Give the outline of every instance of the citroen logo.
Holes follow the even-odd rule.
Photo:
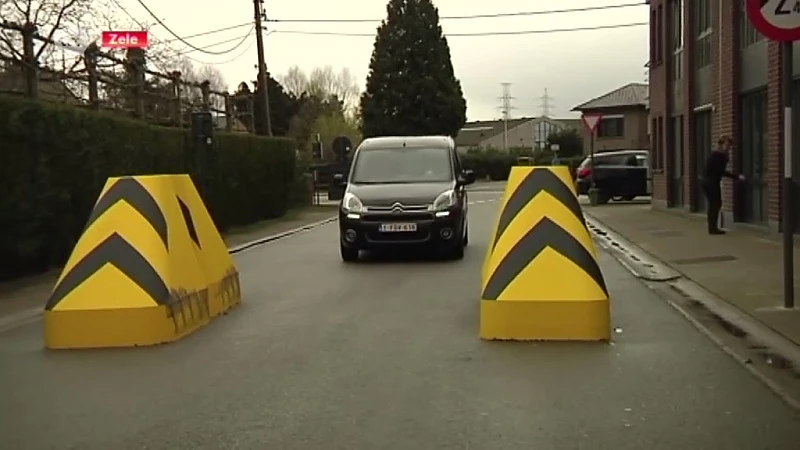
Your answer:
[[[392,205],[392,212],[402,212],[404,209],[402,204],[398,202],[397,202]]]

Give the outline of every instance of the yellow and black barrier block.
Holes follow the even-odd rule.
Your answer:
[[[151,175],[110,178],[103,189],[82,233],[53,290],[44,310],[44,340],[46,348],[57,349],[147,346],[178,340],[241,302],[238,270],[189,175]]]
[[[594,244],[588,231],[568,169],[563,166],[514,167],[510,174],[493,234],[482,268],[482,293],[480,305],[480,335],[482,339],[501,340],[558,340],[601,341],[610,339],[610,309],[608,292],[598,263]]]

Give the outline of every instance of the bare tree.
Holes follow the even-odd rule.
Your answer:
[[[4,21],[11,22],[17,25],[31,24],[35,26],[37,34],[47,39],[35,43],[34,55],[37,60],[44,63],[53,61],[52,45],[49,41],[54,41],[60,43],[62,47],[77,49],[85,47],[90,42],[86,38],[86,34],[93,28],[94,18],[92,13],[95,2],[91,0],[0,0],[0,16]],[[3,56],[18,59],[23,58],[22,37],[18,31],[6,29],[0,29],[0,52]]]
[[[334,97],[343,102],[346,112],[354,114],[358,104],[360,93],[360,86],[348,68],[343,68],[337,73],[331,65],[326,66],[314,68],[308,75],[297,66],[291,67],[281,79],[281,83],[288,92],[298,96],[304,93],[326,99]]]
[[[205,64],[196,69],[196,81],[198,82],[209,81],[211,89],[220,92],[226,92],[228,89],[224,76],[217,66]]]
[[[288,94],[298,97],[305,93],[309,83],[307,76],[299,66],[295,65],[288,69],[285,75],[280,77],[278,80]]]

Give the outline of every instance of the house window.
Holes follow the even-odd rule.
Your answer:
[[[651,67],[657,65],[657,61],[655,53],[656,41],[657,37],[656,28],[657,14],[655,9],[652,9],[650,13],[649,31],[650,33],[649,51],[650,53],[649,62]]]
[[[663,20],[663,6],[659,5],[657,8],[657,12],[656,31],[657,35],[656,44],[656,57],[659,64],[663,62],[664,49],[663,42],[664,33]]]
[[[740,44],[741,48],[746,48],[754,44],[764,40],[764,36],[756,30],[749,18],[747,17],[746,8],[746,1],[742,0],[740,8]]]
[[[699,69],[710,66],[712,57],[712,45],[711,41],[712,27],[712,9],[710,0],[695,0],[694,19],[696,42],[695,59],[696,68]]]
[[[653,120],[653,124],[654,132],[651,138],[651,147],[653,156],[652,161],[652,169],[655,171],[663,171],[664,145],[664,131],[663,118],[659,117]]]
[[[671,6],[670,10],[671,14],[671,25],[672,31],[671,35],[672,39],[672,50],[675,51],[684,48],[684,21],[683,8],[684,0],[671,0]]]
[[[597,138],[619,138],[624,137],[624,117],[610,117],[606,116],[601,119],[598,125],[597,134]]]
[[[683,73],[683,59],[684,37],[684,21],[683,8],[684,0],[671,0],[670,15],[670,20],[672,32],[671,33],[672,62],[671,66],[671,80],[676,81],[682,79]]]

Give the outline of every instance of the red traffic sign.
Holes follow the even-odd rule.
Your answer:
[[[602,118],[602,115],[598,114],[583,114],[581,118],[583,123],[590,132],[590,133],[594,133],[598,125]]]
[[[746,12],[748,17],[755,29],[767,38],[776,41],[795,41],[800,40],[800,0],[746,0]]]

